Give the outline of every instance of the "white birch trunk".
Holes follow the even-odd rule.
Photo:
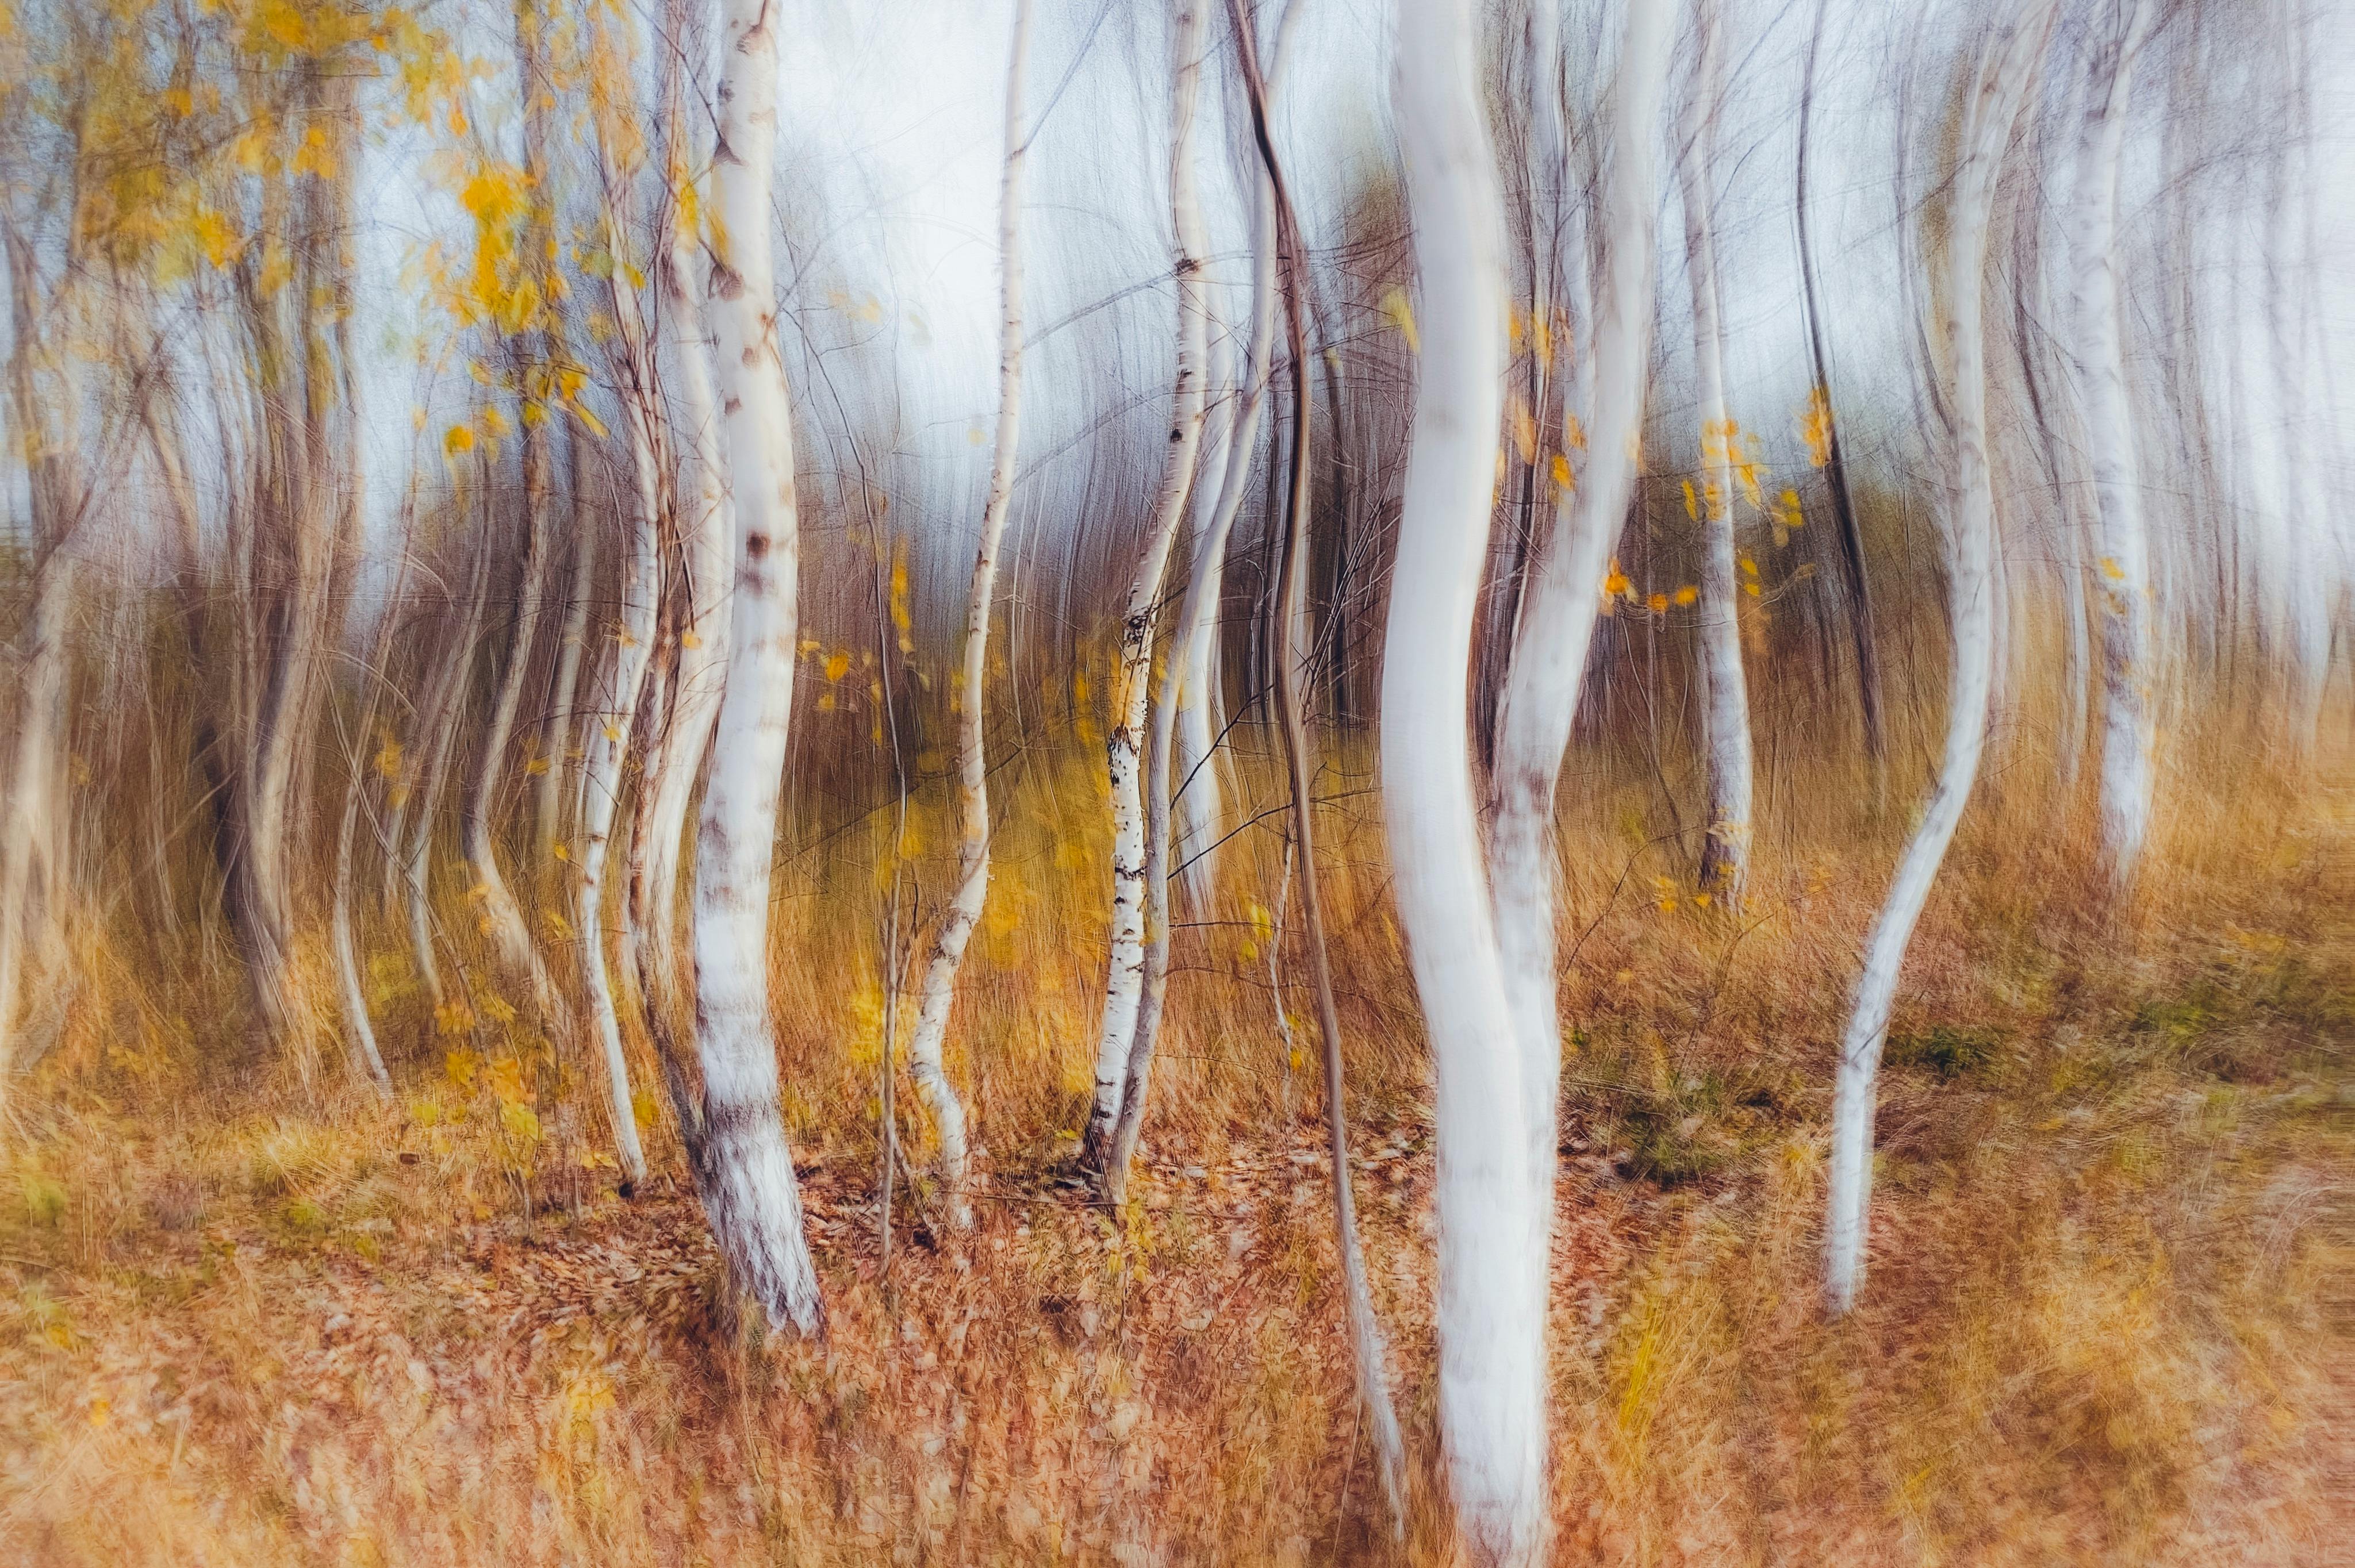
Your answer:
[[[2002,22],[1987,44],[1965,120],[1946,237],[1945,304],[1954,461],[1946,544],[1954,651],[1945,753],[1935,787],[1900,862],[1889,897],[1871,929],[1838,1067],[1833,1114],[1825,1287],[1828,1308],[1838,1315],[1852,1307],[1864,1272],[1876,1077],[1904,952],[1973,788],[1984,743],[1993,674],[1996,594],[1994,501],[1987,438],[1983,290],[1992,192],[2011,129],[2033,76],[2055,0],[2031,0]]]
[[[0,1112],[5,1112],[13,1062],[15,1026],[27,949],[35,936],[32,867],[46,837],[56,831],[49,806],[59,749],[56,740],[63,704],[67,633],[75,568],[64,549],[51,546],[38,574],[24,663],[25,680],[18,695],[16,736],[5,797],[0,797]]]
[[[2156,10],[2152,0],[2125,0],[2108,9],[2116,19],[2095,42],[2087,107],[2078,150],[2078,178],[2073,213],[2076,326],[2098,526],[2103,656],[2104,726],[2100,789],[2101,851],[2106,879],[2116,896],[2129,891],[2147,834],[2152,807],[2155,736],[2150,664],[2153,605],[2148,541],[2142,507],[2130,401],[2125,370],[2115,248],[2118,190],[2126,111],[2136,61]]]
[[[1732,524],[1737,437],[1726,408],[1719,285],[1715,270],[1713,168],[1721,22],[1711,15],[1714,0],[1700,0],[1698,17],[1699,54],[1686,119],[1685,150],[1680,164],[1700,420],[1701,476],[1705,482],[1699,618],[1709,821],[1700,865],[1700,885],[1737,909],[1746,872],[1752,832],[1753,750],[1740,638],[1739,600],[1742,593]]]
[[[778,1073],[769,998],[769,894],[791,713],[797,627],[798,520],[789,395],[778,340],[771,229],[778,77],[776,0],[724,0],[715,182],[721,230],[713,323],[740,537],[737,544],[727,678],[701,814],[694,886],[694,942],[698,990],[697,1039],[706,1101],[692,1148],[698,1192],[737,1287],[761,1304],[771,1330],[814,1336],[824,1331],[824,1308],[805,1233],[797,1184],[778,1102]]]
[[[546,770],[538,780],[535,836],[535,864],[552,864],[554,849],[565,828],[567,782],[578,780],[571,754],[579,728],[576,706],[595,580],[595,529],[591,509],[587,505],[578,429],[570,418],[565,425],[574,520],[573,556],[563,625],[549,711],[542,724],[538,742]]]
[[[609,294],[621,347],[622,402],[629,433],[634,485],[621,583],[621,620],[615,630],[611,684],[588,729],[581,800],[582,842],[576,919],[581,977],[607,1075],[611,1119],[625,1196],[645,1179],[645,1169],[604,939],[605,873],[642,698],[655,649],[661,571],[659,530],[668,452],[644,302],[619,263],[627,251],[621,217],[628,187],[612,162],[601,130],[596,145],[603,186],[602,210],[607,249],[616,263],[609,278]],[[625,974],[635,972],[632,924],[625,898],[621,942]],[[642,769],[639,790],[653,787]]]
[[[576,910],[581,970],[606,1074],[617,1156],[625,1181],[633,1188],[645,1179],[646,1167],[635,1120],[629,1075],[605,948],[605,873],[633,730],[655,635],[656,561],[657,457],[651,433],[652,408],[634,405],[630,420],[636,491],[622,579],[622,622],[617,629],[610,686],[590,718],[581,807],[581,843]]]
[[[725,682],[729,609],[727,588],[734,546],[734,528],[719,443],[699,265],[700,236],[683,224],[674,223],[662,296],[663,325],[675,348],[677,418],[687,440],[680,489],[678,529],[687,609],[681,630],[670,720],[651,783],[655,792],[642,879],[645,906],[639,913],[641,984],[650,1005],[658,1005],[677,970],[677,895],[686,822],[719,709]],[[681,189],[687,177],[682,146],[671,177]]]
[[[1250,332],[1242,372],[1235,378],[1221,462],[1203,462],[1201,473],[1219,472],[1220,482],[1207,511],[1198,508],[1188,596],[1180,615],[1188,663],[1174,759],[1181,787],[1176,794],[1172,853],[1194,909],[1208,910],[1216,885],[1217,844],[1223,828],[1223,779],[1215,758],[1224,720],[1218,677],[1219,626],[1225,555],[1253,475],[1264,396],[1273,371],[1277,296],[1274,193],[1264,167],[1254,162],[1252,220],[1252,267]],[[1266,63],[1264,92],[1273,113],[1304,5],[1295,0],[1284,7]]]
[[[943,916],[923,979],[919,1016],[911,1048],[911,1072],[935,1125],[950,1224],[962,1231],[971,1224],[965,1109],[944,1069],[943,1048],[960,965],[985,903],[989,875],[989,812],[986,782],[986,651],[998,561],[1018,454],[1023,334],[1020,216],[1025,146],[1022,120],[1023,87],[1032,10],[1030,0],[1017,0],[1007,75],[1000,229],[1002,281],[997,419],[992,464],[968,600],[959,695],[959,813],[963,822],[956,887]]]
[[[1666,4],[1630,6],[1613,100],[1613,159],[1606,172],[1606,254],[1593,346],[1593,389],[1586,465],[1575,490],[1557,489],[1554,529],[1532,566],[1499,710],[1495,769],[1491,779],[1493,908],[1521,1070],[1531,1176],[1542,1194],[1534,1245],[1544,1256],[1550,1231],[1561,1059],[1561,1027],[1557,976],[1557,853],[1554,835],[1555,795],[1611,560],[1633,493],[1647,384],[1655,291],[1657,144],[1677,6]]]
[[[1487,548],[1491,492],[1499,440],[1506,304],[1502,204],[1481,101],[1469,0],[1413,0],[1396,8],[1393,100],[1422,282],[1419,382],[1392,580],[1380,698],[1381,784],[1401,916],[1436,1071],[1439,1411],[1450,1488],[1465,1542],[1479,1563],[1529,1564],[1546,1557],[1549,1511],[1542,1300],[1545,1259],[1530,1251],[1541,1195],[1529,1181],[1523,1085],[1476,819],[1466,693],[1473,622]]]
[[[1126,1068],[1142,995],[1145,963],[1146,845],[1140,754],[1148,702],[1154,635],[1167,562],[1186,507],[1203,423],[1202,363],[1207,337],[1199,269],[1204,239],[1192,169],[1193,131],[1200,73],[1203,0],[1178,0],[1172,19],[1172,129],[1170,196],[1176,242],[1173,269],[1178,295],[1177,368],[1168,441],[1152,522],[1127,599],[1113,698],[1114,722],[1107,744],[1114,830],[1114,893],[1108,977],[1094,1070],[1092,1106],[1082,1145],[1082,1161],[1094,1170],[1104,1170],[1125,1093]]]
[[[1191,515],[1187,589],[1177,621],[1171,662],[1180,673],[1174,689],[1170,760],[1175,787],[1169,861],[1194,911],[1208,912],[1215,896],[1215,863],[1223,792],[1215,758],[1219,718],[1218,611],[1223,575],[1224,537],[1218,533],[1218,507],[1231,471],[1243,396],[1216,302],[1209,307],[1205,427],[1189,506]]]
[[[476,878],[471,895],[480,906],[479,928],[491,941],[501,971],[507,980],[523,984],[544,1025],[559,1033],[569,1022],[567,1011],[506,879],[496,851],[496,814],[501,785],[506,777],[506,751],[529,665],[532,638],[542,612],[549,549],[546,439],[542,429],[527,425],[522,437],[527,540],[512,634],[464,814],[464,848]]]

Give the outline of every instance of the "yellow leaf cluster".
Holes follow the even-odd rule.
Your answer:
[[[1811,390],[1808,401],[1800,419],[1800,432],[1807,449],[1811,466],[1819,470],[1828,466],[1830,461],[1833,429],[1832,417],[1827,388],[1819,385]]]

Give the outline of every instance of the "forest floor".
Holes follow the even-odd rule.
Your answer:
[[[1209,1092],[1177,1065],[1126,1213],[1103,1213],[1059,1170],[1056,1118],[1001,1140],[969,1242],[937,1246],[904,1185],[888,1272],[879,1252],[875,1141],[849,1116],[797,1121],[812,1234],[831,1321],[823,1344],[766,1341],[738,1321],[675,1150],[631,1199],[591,1154],[561,1172],[516,1065],[421,1042],[399,1056],[396,1103],[265,1074],[231,1091],[144,1036],[136,1006],[99,1007],[19,1088],[0,1205],[0,1560],[11,1563],[941,1563],[1446,1562],[1436,1484],[1429,1137],[1415,1053],[1369,1060],[1356,1107],[1359,1196],[1416,1479],[1406,1543],[1393,1546],[1353,1403],[1313,1067],[1261,1118],[1191,1113]],[[1585,888],[1565,1093],[1551,1339],[1559,1558],[1616,1563],[2350,1563],[2355,1546],[2355,828],[2334,797],[2190,897],[2178,880],[2132,931],[2044,910],[2058,871],[1994,834],[1969,841],[1922,938],[1884,1076],[1871,1272],[1858,1312],[1827,1324],[1815,1298],[1828,1054],[1838,969],[1866,918],[1798,861],[1761,899],[1816,897],[1821,947]],[[1396,969],[1367,959],[1348,971],[1364,989],[1395,985]]]

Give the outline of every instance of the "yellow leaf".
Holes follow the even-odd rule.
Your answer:
[[[525,770],[527,776],[538,777],[547,775],[550,768],[549,759],[544,757],[534,757],[527,761]]]
[[[500,1124],[510,1136],[527,1145],[536,1144],[541,1134],[540,1123],[535,1112],[527,1106],[517,1101],[503,1099],[500,1106]]]
[[[2114,557],[2104,556],[2099,562],[2100,567],[2105,576],[2114,580],[2124,580],[2126,575],[2125,570]]]
[[[1401,334],[1410,355],[1420,355],[1419,334],[1410,301],[1405,291],[1401,288],[1392,287],[1384,293],[1380,307]]]
[[[474,434],[470,426],[463,424],[452,425],[444,436],[444,451],[452,456],[472,450],[475,443]]]
[[[1570,463],[1565,454],[1558,452],[1552,456],[1550,466],[1552,479],[1557,486],[1566,491],[1573,488],[1573,478]]]

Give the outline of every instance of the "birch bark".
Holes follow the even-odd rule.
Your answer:
[[[1546,1384],[1542,1317],[1531,1312],[1546,1261],[1529,1249],[1540,1197],[1529,1177],[1525,1092],[1476,819],[1466,694],[1474,610],[1482,582],[1500,425],[1505,315],[1502,203],[1480,96],[1470,0],[1405,0],[1396,8],[1393,99],[1421,276],[1421,363],[1393,573],[1380,694],[1380,776],[1401,924],[1430,1036],[1436,1076],[1439,1409],[1448,1478],[1462,1535],[1477,1562],[1521,1564],[1543,1561],[1547,1539]]]
[[[2116,264],[2117,200],[2126,118],[2135,65],[2155,14],[2153,0],[2115,0],[2105,7],[2106,35],[2096,38],[2079,147],[2073,217],[2079,374],[2084,397],[2099,538],[2104,726],[2100,786],[2101,848],[2105,874],[2115,897],[2129,892],[2147,834],[2152,807],[2155,732],[2151,691],[2152,583],[2129,396],[2126,379]]]
[[[1145,546],[1133,577],[1124,614],[1113,699],[1114,722],[1106,744],[1114,839],[1111,955],[1095,1067],[1092,1105],[1082,1148],[1082,1165],[1100,1173],[1106,1170],[1125,1092],[1126,1067],[1143,991],[1146,934],[1146,847],[1140,754],[1148,701],[1154,639],[1166,567],[1189,493],[1203,420],[1202,363],[1207,334],[1200,273],[1203,235],[1193,175],[1193,132],[1200,72],[1202,0],[1177,0],[1172,17],[1171,209],[1176,239],[1173,267],[1178,295],[1177,366],[1165,465]]]
[[[644,907],[638,912],[640,987],[650,1007],[663,1004],[677,971],[677,893],[687,819],[723,696],[729,623],[727,585],[732,563],[734,524],[719,444],[719,419],[714,398],[700,262],[704,238],[681,99],[686,26],[684,0],[674,0],[669,46],[668,175],[675,206],[661,293],[662,329],[673,344],[678,423],[686,437],[686,454],[678,490],[677,527],[685,601],[669,721],[652,785],[655,791],[641,883]]]
[[[704,1114],[690,1154],[698,1194],[737,1286],[761,1305],[772,1330],[822,1334],[824,1309],[805,1237],[797,1183],[778,1102],[778,1073],[769,998],[769,895],[792,704],[798,606],[798,517],[789,396],[778,338],[772,241],[771,181],[777,128],[779,0],[724,0],[715,181],[722,240],[716,266],[713,324],[739,531],[727,677],[702,809],[695,871],[694,941],[698,989],[697,1045],[704,1080]]]
[[[1752,832],[1753,749],[1740,638],[1739,599],[1742,592],[1733,534],[1733,494],[1739,435],[1727,411],[1722,363],[1723,339],[1715,253],[1713,168],[1721,31],[1712,0],[1699,0],[1696,12],[1699,52],[1686,114],[1684,151],[1680,164],[1700,421],[1700,458],[1704,489],[1699,631],[1710,821],[1700,863],[1700,885],[1736,908],[1742,894]]]
[[[1633,496],[1647,386],[1654,301],[1657,148],[1676,6],[1664,4],[1630,6],[1612,103],[1614,154],[1606,171],[1605,257],[1596,302],[1589,442],[1585,467],[1575,488],[1557,487],[1554,528],[1532,566],[1499,710],[1496,765],[1490,784],[1493,911],[1520,1067],[1530,1175],[1540,1195],[1531,1245],[1543,1256],[1550,1238],[1561,1048],[1558,985],[1556,791],[1612,556]]]
[[[1996,606],[1994,498],[1988,450],[1984,331],[1984,281],[1993,189],[2011,129],[2029,91],[2055,6],[2054,0],[2030,0],[2004,16],[1984,46],[1964,123],[1946,235],[1945,321],[1954,465],[1945,541],[1954,644],[1944,757],[1935,786],[1901,861],[1889,896],[1868,938],[1864,965],[1844,1035],[1835,1085],[1825,1276],[1826,1304],[1836,1316],[1851,1308],[1863,1275],[1870,1197],[1875,1082],[1904,953],[1973,788],[1983,747],[1993,676]]]
[[[1031,0],[1017,0],[1007,73],[1000,223],[1002,285],[997,416],[992,464],[967,607],[959,697],[959,813],[963,822],[957,883],[939,927],[922,982],[920,1011],[910,1054],[911,1075],[935,1124],[950,1224],[961,1231],[971,1224],[965,1110],[944,1069],[943,1048],[960,966],[986,898],[990,871],[986,723],[986,652],[998,561],[1018,454],[1023,335],[1021,227],[1022,173],[1026,150],[1022,121],[1023,86],[1032,12]]]

